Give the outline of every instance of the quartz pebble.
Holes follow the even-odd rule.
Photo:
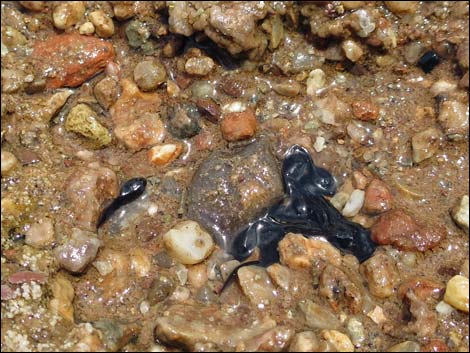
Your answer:
[[[25,233],[26,237],[25,239],[25,243],[33,247],[37,248],[41,248],[45,246],[50,245],[55,239],[54,226],[50,218],[43,218],[37,222],[31,225],[31,226]]]
[[[1,152],[1,175],[5,175],[9,173],[19,164],[18,160],[14,154],[8,151],[2,149]]]
[[[52,16],[54,25],[56,28],[64,30],[73,26],[78,23],[83,16],[85,12],[85,5],[83,1],[65,1],[56,6],[53,10]]]
[[[446,134],[464,134],[468,133],[469,121],[469,109],[468,104],[466,105],[457,101],[450,100],[444,102],[440,107],[438,119]]]
[[[416,134],[412,137],[413,159],[413,163],[419,163],[426,159],[430,158],[436,153],[439,148],[441,143],[442,135],[440,131],[436,128],[429,128]]]
[[[156,89],[160,85],[166,81],[167,76],[165,68],[159,61],[155,60],[146,60],[137,64],[134,70],[134,80],[139,88],[143,91],[151,91]]]
[[[209,57],[202,56],[200,57],[196,57],[188,59],[185,64],[185,69],[188,74],[199,76],[204,76],[208,74],[212,71],[215,66],[215,64],[213,60]]]
[[[364,53],[361,47],[355,42],[351,40],[347,40],[343,42],[341,46],[344,52],[346,57],[353,62],[357,62],[362,57]]]
[[[324,87],[326,82],[326,76],[323,70],[319,69],[314,69],[309,73],[309,77],[307,79],[307,95],[314,96],[318,90]]]
[[[169,231],[163,235],[163,242],[169,254],[178,261],[183,264],[196,264],[201,262],[208,257],[214,248],[214,244],[211,236],[201,228],[197,222],[191,221],[183,221],[175,226]]]
[[[452,217],[457,224],[461,227],[468,232],[469,230],[469,197],[468,195],[464,195],[451,211],[451,213]]]
[[[241,288],[244,293],[253,305],[257,306],[258,308],[262,308],[270,303],[276,296],[276,291],[268,275],[266,269],[255,266],[246,266],[248,267],[243,267],[238,270],[238,277]]]
[[[365,196],[365,192],[362,190],[356,189],[351,194],[349,199],[346,203],[342,211],[343,216],[348,217],[352,217],[358,214],[362,207],[363,207]]]
[[[91,12],[88,16],[89,20],[91,21],[95,28],[96,34],[100,37],[104,38],[108,38],[113,35],[115,30],[113,20],[105,12],[101,10]]]
[[[447,285],[444,297],[444,301],[452,306],[457,309],[469,313],[469,279],[466,277],[460,275],[456,275],[450,279]]]
[[[178,143],[179,144],[169,144],[157,145],[151,148],[148,152],[148,159],[150,163],[158,166],[162,166],[166,165],[170,163],[181,155],[183,149],[182,145]]]

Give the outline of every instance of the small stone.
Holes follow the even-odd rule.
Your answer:
[[[409,14],[414,13],[417,9],[419,2],[417,1],[386,1],[384,2],[388,9],[395,14],[399,15],[404,14]]]
[[[468,313],[469,311],[469,279],[466,277],[460,275],[456,275],[449,280],[447,284],[445,293],[444,297],[444,301],[459,310]]]
[[[169,144],[157,145],[151,148],[148,152],[148,159],[150,163],[158,166],[162,166],[166,165],[170,163],[181,155],[183,149],[182,145],[178,143],[179,144]]]
[[[300,310],[304,313],[306,323],[309,328],[316,329],[332,329],[337,328],[341,326],[341,324],[337,317],[326,307],[313,302],[310,300],[300,301],[299,306]]]
[[[341,252],[333,246],[327,241],[320,238],[307,238],[300,234],[288,233],[279,243],[278,247],[281,263],[291,268],[310,268],[315,261],[324,261],[332,264],[338,266],[341,264]]]
[[[464,135],[468,133],[469,121],[469,109],[468,104],[466,105],[457,101],[450,100],[444,102],[440,107],[438,119],[446,134],[460,134]]]
[[[157,60],[147,60],[141,62],[137,64],[134,70],[134,80],[142,91],[151,91],[156,89],[160,85],[166,81],[167,75],[165,67]]]
[[[425,130],[416,134],[412,137],[413,159],[413,163],[419,163],[426,159],[430,158],[436,153],[440,146],[442,138],[442,133],[438,129],[434,128],[429,128]]]
[[[315,141],[315,142],[313,146],[316,152],[320,152],[326,148],[325,141],[326,141],[324,137],[320,136],[318,136]]]
[[[309,73],[309,77],[307,79],[307,95],[312,96],[316,95],[317,90],[318,90],[324,87],[326,83],[326,76],[323,70],[319,69],[314,69]]]
[[[386,351],[389,352],[421,352],[421,348],[419,344],[417,342],[411,341],[405,341],[388,348]]]
[[[163,242],[169,254],[178,261],[183,264],[196,264],[201,262],[208,257],[214,248],[214,244],[211,236],[201,228],[197,222],[191,221],[183,221],[175,226],[169,231],[163,235]]]
[[[355,42],[351,40],[345,40],[341,45],[346,57],[353,62],[357,62],[363,55],[363,51],[361,47]]]
[[[350,198],[350,194],[346,192],[342,191],[339,191],[341,192],[337,192],[330,200],[330,203],[339,211],[341,211],[344,207],[344,206],[349,199]]]
[[[377,214],[385,212],[391,209],[392,196],[390,191],[385,183],[378,179],[373,179],[366,189],[365,196],[364,204],[363,208],[364,212],[371,214]]]
[[[273,90],[277,93],[283,96],[292,97],[294,97],[298,95],[300,91],[301,87],[299,83],[295,81],[291,80],[287,80],[280,83],[277,83],[273,84]]]
[[[348,217],[352,217],[358,214],[364,203],[365,193],[363,190],[355,189],[350,196],[349,200],[347,202],[342,211],[343,216]]]
[[[79,29],[79,33],[82,35],[90,35],[94,33],[95,32],[95,28],[92,22],[86,22],[80,26]]]
[[[101,10],[97,10],[90,13],[88,16],[89,19],[95,27],[96,33],[99,37],[105,38],[109,38],[113,35],[115,30],[113,20],[105,12]]]
[[[322,330],[321,335],[325,340],[333,346],[333,351],[340,352],[354,352],[354,346],[348,336],[336,330]]]
[[[201,288],[206,284],[208,280],[207,269],[207,265],[203,263],[202,263],[191,266],[188,270],[188,280],[191,285],[195,288],[197,289]]]
[[[296,288],[291,288],[293,287],[291,282],[292,280],[292,275],[288,267],[286,267],[278,263],[274,263],[276,264],[271,265],[266,269],[271,279],[276,286],[281,288],[287,292],[291,290],[296,290]]]
[[[85,5],[83,1],[67,1],[61,3],[55,7],[52,14],[54,26],[59,29],[64,30],[73,26],[79,22],[83,16],[86,10]]]
[[[251,303],[261,309],[266,305],[270,304],[277,294],[275,289],[265,269],[257,266],[248,266],[238,269],[238,278],[242,290]]]
[[[443,79],[439,80],[434,83],[433,84],[430,89],[432,95],[435,97],[441,94],[447,94],[452,92],[456,90],[457,88],[457,83],[451,82]]]
[[[362,173],[361,172],[356,170],[356,171],[353,172],[353,185],[355,189],[357,189],[364,190],[367,186],[369,182],[368,178]]]
[[[43,218],[36,223],[32,224],[30,228],[25,232],[26,237],[25,239],[25,243],[35,248],[42,248],[51,244],[55,240],[55,236],[54,227],[51,218]]]
[[[95,97],[98,102],[104,109],[108,110],[117,100],[119,95],[118,84],[114,79],[108,76],[103,79],[96,84],[93,90]]]
[[[257,127],[257,122],[255,113],[251,107],[242,112],[236,112],[225,114],[223,119],[220,124],[220,128],[223,136],[225,140],[230,141],[235,141],[244,140],[252,137],[255,135]]]
[[[215,66],[215,64],[213,60],[209,57],[203,56],[199,56],[201,57],[196,57],[188,59],[185,64],[185,69],[188,74],[199,76],[204,76],[208,74],[212,71]]]
[[[98,147],[105,146],[111,142],[111,136],[108,130],[102,125],[100,123],[97,118],[97,114],[85,104],[79,104],[72,108],[67,117],[65,124],[65,130],[77,133],[90,139]]]
[[[469,230],[469,197],[468,195],[464,195],[451,211],[451,214],[454,221],[462,228],[468,232]]]
[[[419,59],[418,64],[425,73],[429,73],[430,72],[440,63],[440,59],[438,55],[433,51],[428,51]]]
[[[102,244],[102,241],[97,238],[94,234],[80,230],[81,229],[73,229],[71,238],[64,244],[54,249],[55,256],[61,266],[72,273],[82,273],[88,265],[95,259],[99,248]]]
[[[1,173],[2,175],[6,175],[16,168],[18,166],[19,162],[15,155],[12,153],[3,149],[1,151]]]
[[[370,318],[371,318],[372,321],[377,324],[380,325],[386,321],[387,320],[385,316],[382,308],[378,306],[374,306],[376,307],[366,315]]]
[[[367,121],[374,121],[378,118],[379,114],[379,109],[372,103],[368,101],[357,101],[359,102],[354,102],[352,105],[352,110],[354,117],[360,120]]]

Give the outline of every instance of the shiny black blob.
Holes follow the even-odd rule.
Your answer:
[[[186,40],[183,52],[185,52],[189,49],[194,47],[199,49],[203,51],[210,57],[216,61],[226,69],[229,70],[233,70],[237,69],[241,66],[239,61],[234,57],[225,49],[220,47],[210,39],[206,39],[201,41],[195,39],[193,35],[185,39]]]
[[[440,59],[436,52],[432,51],[428,51],[419,59],[418,64],[422,70],[426,73],[430,72],[440,63]]]
[[[97,228],[104,224],[119,208],[135,200],[142,195],[145,190],[147,182],[145,178],[138,177],[129,180],[123,184],[121,188],[118,196],[112,201],[110,205],[105,208],[101,214],[97,223]]]
[[[307,237],[314,237],[323,236],[333,245],[344,252],[355,255],[361,263],[369,258],[375,250],[376,244],[371,240],[370,232],[359,224],[352,222],[345,218],[341,214],[324,196],[333,195],[336,191],[336,183],[334,178],[327,170],[315,166],[308,152],[303,148],[297,145],[290,148],[283,162],[282,171],[286,196],[281,202],[268,209],[264,215],[249,225],[237,235],[231,245],[230,254],[240,261],[246,260],[258,246],[260,252],[259,260],[242,264],[234,270],[227,280],[222,289],[226,288],[230,281],[234,279],[239,268],[245,266],[253,264],[266,267],[279,261],[278,244],[288,232],[300,233]]]

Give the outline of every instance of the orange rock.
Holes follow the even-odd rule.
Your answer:
[[[148,158],[149,162],[155,165],[159,166],[163,166],[168,164],[174,160],[181,155],[183,149],[182,145],[177,143],[178,144],[169,144],[157,145],[151,148],[148,152]]]
[[[115,127],[114,132],[117,138],[127,146],[130,150],[137,151],[152,146],[163,141],[165,134],[165,130],[162,122],[158,114],[161,100],[157,93],[145,93],[140,91],[135,83],[126,78],[121,81],[122,91],[122,95],[110,109],[111,116]]]
[[[359,102],[354,102],[352,105],[352,110],[354,117],[361,120],[368,121],[375,120],[378,118],[379,110],[375,105],[370,102],[364,101],[357,101]]]
[[[76,87],[104,69],[108,63],[112,61],[114,57],[114,50],[112,44],[94,37],[75,34],[64,34],[51,37],[44,41],[39,41],[34,44],[32,55],[38,66],[43,72],[47,71],[46,88],[53,89],[63,87]]]
[[[365,199],[363,209],[366,213],[372,214],[376,214],[384,212],[390,210],[392,206],[392,196],[390,191],[385,183],[378,179],[374,179],[368,186],[365,193]]]
[[[255,134],[257,126],[257,122],[255,114],[252,109],[249,108],[242,112],[234,112],[226,114],[220,125],[221,131],[223,136],[225,140],[230,141],[237,141],[247,139],[251,137]]]

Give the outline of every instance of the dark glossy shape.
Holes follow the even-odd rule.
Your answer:
[[[430,72],[440,63],[440,59],[437,53],[431,50],[427,52],[419,59],[418,64],[422,70],[426,73]]]
[[[142,195],[145,190],[147,182],[145,178],[138,177],[129,180],[123,184],[121,188],[118,196],[105,208],[101,214],[97,223],[97,229],[107,220],[121,207],[135,200]]]
[[[250,256],[257,246],[260,251],[259,261],[249,263],[266,267],[279,261],[278,244],[288,232],[300,233],[307,237],[323,236],[333,245],[344,252],[355,255],[361,263],[369,258],[375,250],[376,244],[371,240],[370,232],[359,224],[350,221],[342,216],[324,196],[334,195],[336,191],[336,183],[334,178],[327,170],[315,166],[308,152],[303,148],[297,145],[290,148],[285,157],[282,168],[283,179],[286,195],[282,201],[269,209],[263,216],[251,223],[237,235],[231,245],[229,253],[241,262]],[[248,265],[248,263],[239,266],[228,278],[223,290],[234,277],[234,273],[241,267]]]

